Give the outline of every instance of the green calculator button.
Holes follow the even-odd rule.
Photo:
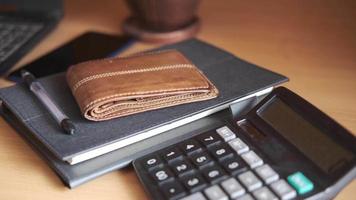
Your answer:
[[[313,190],[314,186],[314,184],[301,172],[297,172],[289,176],[288,177],[287,179],[290,184],[297,190],[298,194],[302,195]]]

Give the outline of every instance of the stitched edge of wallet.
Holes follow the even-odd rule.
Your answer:
[[[107,61],[112,62],[116,60],[121,60],[130,59],[135,57],[142,56],[153,55],[163,53],[175,51],[179,52],[178,53],[186,62],[191,63],[185,56],[183,56],[181,52],[180,52],[175,49],[163,49],[165,50],[151,51],[141,51],[132,53],[127,55],[115,57],[113,58],[106,58],[91,60],[83,62],[77,65],[80,65],[92,63],[96,63],[104,61]]]
[[[169,69],[186,68],[194,68],[195,66],[191,64],[174,64],[176,65],[171,65],[155,66],[147,68],[139,69],[128,70],[122,71],[118,71],[103,73],[90,76],[86,77],[82,79],[73,85],[72,89],[74,93],[79,87],[88,82],[94,80],[102,78],[110,77],[128,74],[141,73],[156,71],[169,70]]]
[[[174,91],[185,90],[202,89],[202,87],[192,87],[188,88],[183,88],[166,90],[158,90],[142,92],[138,92],[124,93],[111,95],[100,98],[93,101],[92,101],[84,106],[83,111],[87,110],[88,107],[90,107],[98,102],[117,97],[125,96],[129,95],[146,94],[150,94],[160,92],[170,92]],[[211,87],[211,91],[208,95],[212,93],[213,90],[216,94],[216,95],[219,93],[217,89],[212,83],[201,71],[197,69],[197,73],[206,81],[206,86],[203,88],[207,88]],[[193,64],[195,70],[196,69],[194,65]]]
[[[156,104],[149,106],[142,107],[130,110],[128,110],[124,112],[120,112],[119,116],[125,116],[136,113],[146,110],[152,110],[157,108],[162,108],[171,106],[175,105],[179,105],[186,102],[194,102],[203,100],[207,100],[216,97],[218,94],[218,92],[214,86],[213,92],[209,92],[208,94],[198,94],[200,95],[194,94],[184,95],[177,97],[173,98],[173,100],[175,101],[169,101],[162,104],[159,104],[159,106]],[[118,112],[115,112],[115,108],[112,108],[105,112],[108,113],[112,112],[113,113],[106,115],[102,115],[105,117],[98,117],[90,115],[88,115],[88,111],[92,110],[91,109],[87,110],[86,108],[84,116],[85,115],[87,119],[89,119],[99,121],[106,120],[118,117]],[[186,98],[189,97],[191,98]]]
[[[117,97],[127,96],[130,95],[145,94],[149,94],[163,92],[170,92],[184,90],[202,89],[202,87],[188,87],[186,88],[171,89],[167,90],[168,89],[160,90],[156,90],[143,92],[139,92],[123,93],[111,95],[100,98],[93,101],[92,101],[84,107],[84,110],[96,103],[101,101],[105,101],[105,100]],[[207,86],[206,88],[208,88]]]

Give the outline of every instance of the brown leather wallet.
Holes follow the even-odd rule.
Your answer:
[[[193,102],[211,99],[217,97],[218,91],[214,85],[186,58],[179,52],[175,50],[164,50],[166,51],[151,52],[124,57],[112,58],[85,62],[70,67],[67,73],[67,81],[76,100],[85,118],[95,121],[100,121],[128,115],[145,111],[176,105]]]

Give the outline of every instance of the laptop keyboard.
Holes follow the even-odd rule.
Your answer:
[[[29,40],[39,31],[44,27],[41,23],[25,22],[17,22],[0,20],[0,64],[3,62],[14,53],[23,45]]]
[[[146,189],[153,199],[212,200],[226,200],[230,199],[247,200],[255,199],[260,200],[269,200],[280,199],[284,200],[293,199],[300,199],[299,195],[309,192],[313,190],[313,183],[301,172],[297,172],[284,177],[274,168],[275,166],[271,164],[252,146],[245,142],[226,125],[217,129],[205,132],[192,138],[153,153],[134,161],[135,170]],[[301,191],[301,187],[306,190]],[[303,182],[302,186],[299,185]]]

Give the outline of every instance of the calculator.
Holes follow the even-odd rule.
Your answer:
[[[197,134],[189,138],[144,156],[134,161],[133,164],[136,172],[147,193],[151,199],[188,200],[222,200],[235,199],[239,200],[312,199],[332,199],[344,187],[356,177],[356,141],[354,136],[333,120],[308,102],[284,87],[278,87],[269,94],[242,116],[225,120],[223,124]]]

